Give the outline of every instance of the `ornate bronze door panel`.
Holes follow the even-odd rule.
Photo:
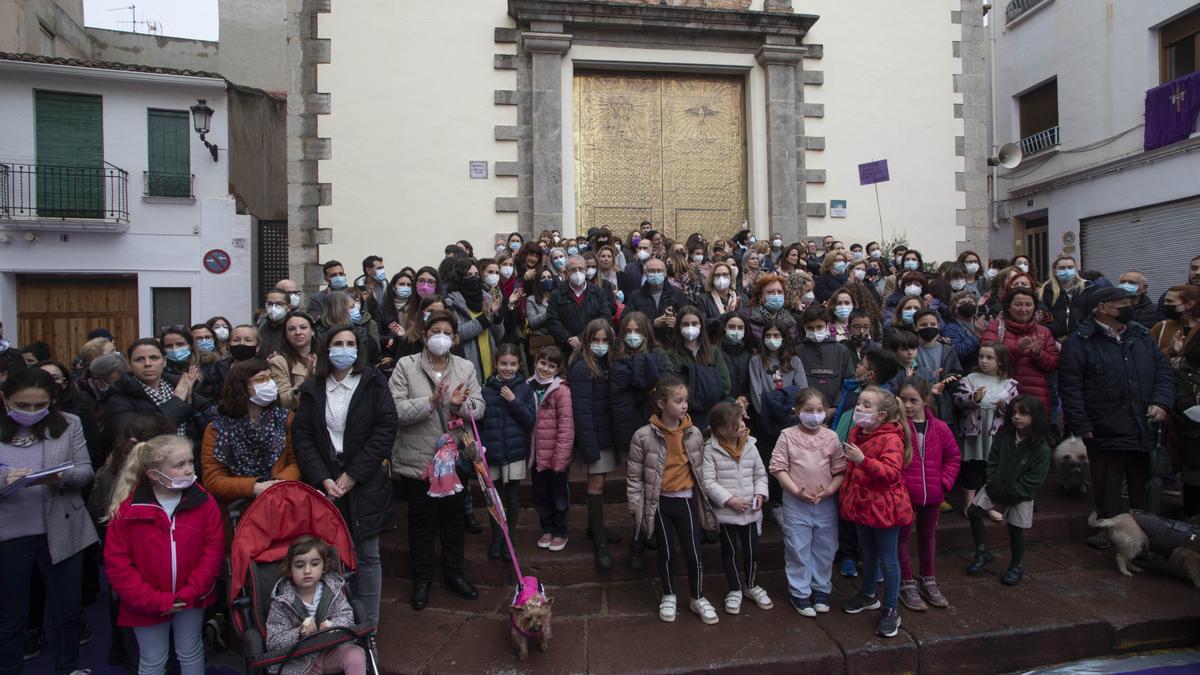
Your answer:
[[[647,218],[670,238],[680,239],[697,230],[710,240],[731,234],[747,216],[743,78],[736,76],[619,73],[581,70],[574,77],[574,136],[577,232],[584,233],[591,227],[608,227],[622,237]]]

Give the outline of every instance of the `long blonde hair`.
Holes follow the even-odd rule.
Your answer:
[[[109,522],[115,518],[120,507],[147,470],[161,466],[165,461],[171,452],[181,447],[191,451],[191,444],[188,439],[175,435],[160,435],[135,445],[130,452],[116,479],[108,508],[102,522]]]
[[[877,386],[870,386],[864,390],[862,394],[873,393],[879,402],[879,410],[885,414],[885,422],[895,422],[901,426],[904,447],[903,460],[903,466],[907,466],[911,461],[913,453],[912,436],[912,431],[907,420],[904,408],[893,394]]]

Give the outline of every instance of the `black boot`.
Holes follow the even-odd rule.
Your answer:
[[[611,554],[609,550],[608,539],[603,517],[603,504],[602,495],[586,494],[589,529],[593,534],[594,559],[597,568],[602,571],[609,571],[612,566]]]
[[[974,576],[982,573],[985,569],[994,559],[994,555],[984,547],[983,549],[976,549],[973,561],[967,568],[967,574]]]
[[[472,511],[465,514],[464,523],[464,529],[467,533],[478,534],[483,532],[483,525],[477,521]]]
[[[631,538],[630,547],[630,556],[628,564],[630,569],[636,572],[640,572],[644,570],[644,553],[645,547],[641,537],[636,535]]]
[[[501,558],[503,549],[505,548],[505,544],[502,531],[498,523],[493,519],[491,522],[491,538],[488,550],[488,558],[492,560],[498,560]]]

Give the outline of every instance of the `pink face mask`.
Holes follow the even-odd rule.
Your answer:
[[[434,283],[417,281],[416,288],[419,297],[424,298],[436,294],[436,286]]]

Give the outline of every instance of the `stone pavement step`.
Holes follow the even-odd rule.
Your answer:
[[[513,590],[506,586],[480,587],[481,597],[471,602],[455,597],[435,582],[429,608],[417,613],[408,606],[409,582],[385,578],[380,635],[383,670],[387,673],[574,672],[682,673],[687,672],[896,672],[1006,672],[1096,656],[1200,644],[1200,592],[1182,581],[1148,572],[1128,579],[1117,574],[1111,552],[1097,552],[1076,541],[1034,543],[1026,554],[1026,580],[1017,587],[1002,586],[997,579],[1008,563],[1007,543],[1001,535],[993,542],[997,560],[987,574],[972,579],[964,574],[970,551],[962,550],[938,555],[938,579],[952,607],[920,613],[901,608],[901,635],[885,640],[873,635],[878,612],[845,615],[839,607],[855,593],[856,583],[834,576],[833,611],[814,619],[799,616],[787,605],[787,583],[781,570],[763,572],[759,581],[775,599],[776,608],[764,612],[747,601],[740,616],[722,615],[718,626],[705,626],[682,605],[675,624],[657,620],[658,583],[651,569],[635,580],[560,586],[546,582],[555,603],[554,637],[546,655],[532,650],[527,663],[516,660],[509,638],[507,607]],[[720,608],[726,587],[719,568],[709,568],[704,580],[705,594]]]

